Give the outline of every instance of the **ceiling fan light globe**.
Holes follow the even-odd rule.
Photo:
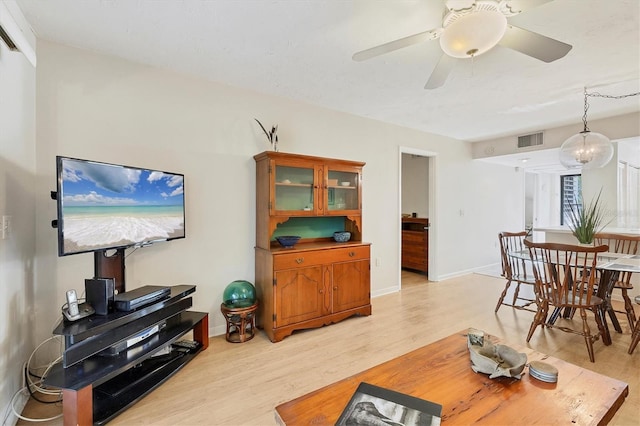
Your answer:
[[[507,28],[507,19],[500,11],[480,10],[461,16],[446,26],[443,31],[439,39],[442,50],[448,55],[457,58],[467,58],[480,55],[492,49],[503,37]]]
[[[585,170],[599,168],[605,166],[612,159],[614,151],[611,141],[605,136],[599,133],[588,131],[583,131],[568,138],[562,145],[560,149],[560,163],[568,169],[581,169]]]

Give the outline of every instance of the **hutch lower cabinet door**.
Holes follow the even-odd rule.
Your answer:
[[[283,326],[316,318],[324,315],[325,311],[323,304],[324,283],[323,280],[323,268],[319,266],[314,267],[294,269],[276,272],[274,281],[275,309],[274,323],[279,326]]]
[[[364,260],[339,263],[332,265],[332,292],[333,312],[343,311],[365,305],[370,303],[370,264],[368,259]]]

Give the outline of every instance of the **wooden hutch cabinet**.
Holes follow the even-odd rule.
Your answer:
[[[260,304],[258,311],[258,326],[262,328],[273,342],[280,341],[296,330],[319,327],[333,323],[354,315],[367,315],[371,314],[370,295],[370,244],[361,242],[362,205],[361,194],[363,163],[269,151],[255,156],[256,166],[256,289]],[[299,235],[302,239],[292,248],[281,247],[275,238],[282,235]],[[335,242],[332,237],[335,231],[351,231],[351,240],[343,243]]]

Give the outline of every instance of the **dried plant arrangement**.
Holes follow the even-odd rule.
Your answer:
[[[267,131],[265,127],[262,124],[257,118],[254,118],[255,120],[260,126],[266,136],[274,151],[278,152],[278,137],[277,135],[278,125],[272,126],[271,130]]]

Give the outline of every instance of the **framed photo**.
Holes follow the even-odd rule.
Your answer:
[[[442,406],[439,404],[362,382],[359,386],[342,413],[335,426],[353,426],[357,425],[380,426],[435,426],[440,425],[441,421]]]

